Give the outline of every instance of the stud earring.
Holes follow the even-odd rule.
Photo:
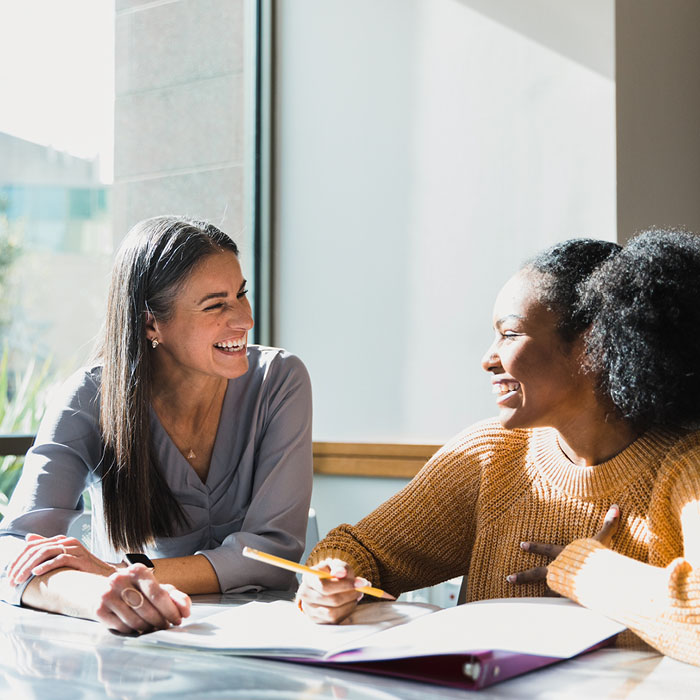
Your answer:
[[[151,343],[153,349],[157,348],[159,341],[158,340],[154,338]]]

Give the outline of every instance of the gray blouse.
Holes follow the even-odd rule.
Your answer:
[[[303,551],[312,484],[311,391],[309,376],[300,359],[278,348],[248,346],[249,369],[246,374],[228,382],[207,479],[203,483],[166,432],[151,408],[151,437],[163,475],[190,522],[172,537],[157,539],[154,546],[144,551],[153,558],[203,554],[211,562],[223,592],[265,588],[286,590],[295,584],[294,574],[242,557],[242,549],[245,545],[297,561]],[[78,371],[64,385],[60,395],[51,403],[41,424],[34,447],[28,452],[23,471],[0,527],[0,555],[4,567],[23,544],[16,539],[32,532],[47,536],[64,533],[83,510],[82,492],[88,488],[92,505],[91,551],[104,560],[118,563],[124,553],[112,550],[105,527],[99,469],[103,446],[99,424],[101,366]],[[8,601],[14,596],[2,595]]]

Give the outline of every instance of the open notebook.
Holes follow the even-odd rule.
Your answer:
[[[442,610],[421,604],[378,602],[359,606],[351,618],[339,626],[314,625],[289,600],[267,603],[253,602],[205,617],[198,621],[139,637],[138,643],[177,646],[225,654],[250,655],[333,665],[342,664],[347,668],[467,688],[479,688],[576,655],[599,646],[624,629],[622,625],[564,599],[540,598],[526,599],[519,598],[472,603]]]

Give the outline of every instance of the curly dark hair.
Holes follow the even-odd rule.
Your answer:
[[[587,363],[599,379],[599,389],[610,398],[622,417],[628,420],[640,430],[655,426],[697,428],[700,424],[700,244],[699,236],[683,230],[649,229],[634,237],[617,256],[609,259],[592,274],[581,293],[580,313],[592,321],[586,336]]]
[[[585,238],[575,238],[558,243],[542,251],[524,263],[522,270],[532,269],[541,275],[535,282],[539,301],[549,310],[556,314],[558,332],[565,342],[570,343],[580,336],[590,323],[590,317],[579,303],[580,287],[602,263],[619,252],[622,248],[618,244],[608,241]]]

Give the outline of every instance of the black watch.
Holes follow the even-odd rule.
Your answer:
[[[154,568],[154,565],[152,561],[149,557],[142,553],[129,553],[125,554],[126,561],[130,564],[135,564],[139,563],[144,565],[149,568]]]

